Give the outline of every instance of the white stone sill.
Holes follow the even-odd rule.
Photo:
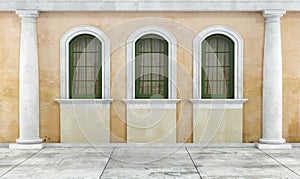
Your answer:
[[[110,103],[114,100],[112,99],[55,99],[56,102],[60,104],[61,107],[69,108],[76,107],[94,107],[92,106],[99,107],[109,107]]]
[[[204,109],[243,109],[243,104],[249,100],[247,99],[190,99],[190,100],[193,104],[194,109],[195,108]]]
[[[176,109],[176,104],[181,100],[179,99],[123,99],[123,103],[124,101],[126,103],[128,108],[133,109]]]

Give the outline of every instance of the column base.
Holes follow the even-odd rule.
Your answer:
[[[35,144],[23,144],[13,143],[15,144],[10,144],[9,147],[9,149],[40,149],[44,148],[44,144],[43,143]]]
[[[291,149],[292,147],[292,145],[290,144],[286,144],[286,140],[284,139],[267,139],[261,138],[263,139],[259,139],[259,143],[256,143],[256,147],[259,149]]]
[[[256,143],[256,148],[261,149],[291,149],[292,147],[292,145],[290,144],[285,143],[281,144],[270,144],[260,143]]]
[[[285,144],[286,142],[286,140],[284,139],[265,139],[261,138],[263,139],[259,139],[259,143],[264,144]]]
[[[42,143],[42,139],[16,139],[16,143],[19,144],[38,144]]]
[[[42,139],[36,139],[32,140],[24,139],[16,139],[16,143],[12,144],[9,145],[9,148],[12,149],[40,149],[44,148],[44,144],[42,143]]]

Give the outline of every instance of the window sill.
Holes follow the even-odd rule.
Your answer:
[[[194,108],[211,109],[243,109],[243,104],[249,100],[247,99],[190,99],[194,106]]]
[[[74,107],[94,107],[92,106],[99,107],[109,107],[110,103],[114,100],[112,99],[56,99],[55,101],[61,105],[61,107],[69,108]]]
[[[174,109],[176,108],[176,104],[181,100],[179,99],[123,99],[123,100],[127,105],[128,108],[135,109],[156,109],[154,108],[161,109]]]

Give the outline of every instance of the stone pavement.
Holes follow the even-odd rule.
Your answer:
[[[41,150],[20,150],[4,148],[0,148],[0,178],[36,178],[40,179],[49,178],[114,178],[212,178],[300,178],[300,148],[273,150],[261,150],[254,148],[211,148],[189,147],[149,148],[126,148],[122,147],[114,148],[95,148],[91,147],[73,148],[66,148],[45,148]]]

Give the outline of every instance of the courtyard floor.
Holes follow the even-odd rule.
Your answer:
[[[149,148],[103,147],[49,147],[39,150],[31,150],[9,149],[3,146],[0,150],[0,178],[37,178],[41,179],[50,178],[146,178],[300,178],[300,148],[273,150],[260,150],[256,148],[213,148],[191,147],[153,147]]]

